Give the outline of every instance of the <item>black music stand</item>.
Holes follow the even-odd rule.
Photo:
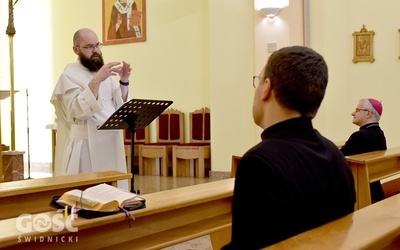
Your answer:
[[[144,128],[147,126],[162,113],[166,109],[173,103],[172,101],[158,100],[132,99],[123,105],[110,116],[102,125],[97,128],[98,130],[123,129],[127,129],[131,134],[131,171],[132,175],[131,184],[131,192],[140,194],[140,189],[136,192],[134,188],[134,140],[135,136],[136,128]]]

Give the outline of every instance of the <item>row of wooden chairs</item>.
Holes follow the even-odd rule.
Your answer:
[[[184,136],[185,132],[184,119],[184,113],[178,110],[171,108],[162,113],[156,120],[157,134],[156,142],[150,142],[149,138],[150,130],[149,126],[143,129],[136,129],[134,144],[135,166],[137,163],[139,170],[139,175],[159,175],[166,176],[171,175],[175,177],[180,176],[195,176],[203,179],[207,174],[206,169],[210,169],[210,112],[209,108],[202,108],[189,113],[190,127],[190,138],[189,142],[185,143]],[[126,132],[125,145],[125,151],[127,158],[128,171],[131,171],[131,149],[130,132]],[[157,162],[159,162],[160,171],[157,170]]]

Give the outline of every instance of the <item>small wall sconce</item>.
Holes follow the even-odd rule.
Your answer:
[[[260,12],[264,15],[269,18],[273,18],[278,15],[282,8],[272,7],[267,7],[269,8],[264,8],[260,9]]]
[[[279,14],[281,10],[289,5],[289,0],[257,0],[257,2],[256,2],[261,13],[265,16],[271,19],[272,19]]]

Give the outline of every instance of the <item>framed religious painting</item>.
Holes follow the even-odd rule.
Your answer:
[[[355,32],[353,33],[354,47],[354,56],[352,61],[355,63],[360,62],[374,62],[375,60],[373,56],[373,40],[375,32],[373,31],[369,31],[365,28],[364,24],[362,28],[359,32]]]
[[[122,44],[127,43],[142,42],[146,41],[146,0],[102,0],[102,30],[103,44],[105,45]]]
[[[399,27],[398,32],[400,32],[400,28]],[[400,59],[400,55],[399,54],[398,59]]]

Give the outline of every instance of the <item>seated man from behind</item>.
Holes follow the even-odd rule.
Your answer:
[[[312,49],[300,46],[281,48],[272,54],[259,76],[253,77],[255,90],[253,109],[254,122],[264,130],[261,135],[262,141],[244,154],[237,167],[232,206],[232,241],[221,249],[260,249],[348,214],[354,211],[355,197],[354,180],[346,159],[334,143],[324,137],[313,127],[312,122],[323,100],[328,81],[328,69],[323,57]]]

